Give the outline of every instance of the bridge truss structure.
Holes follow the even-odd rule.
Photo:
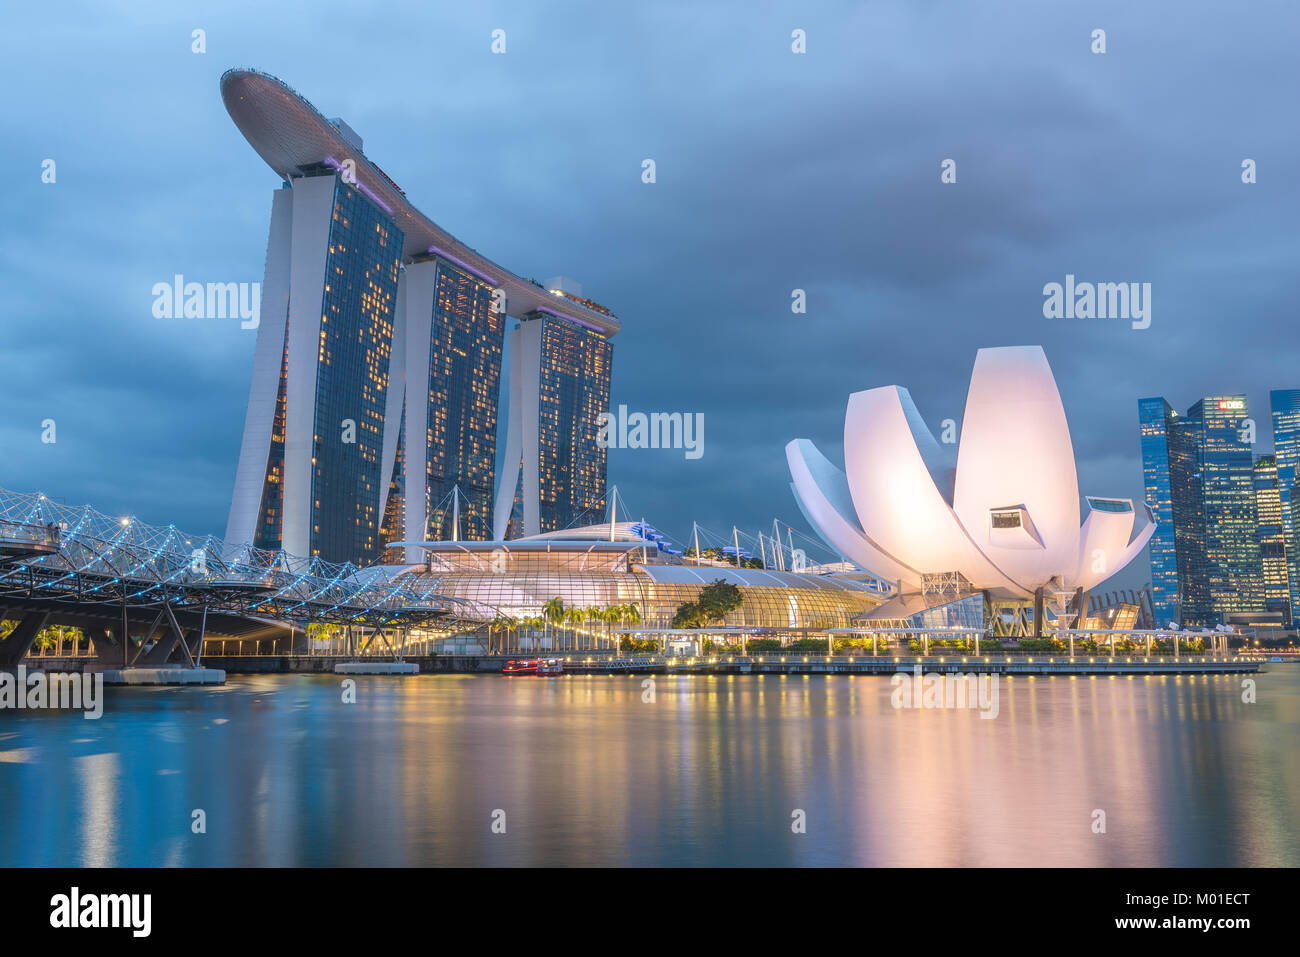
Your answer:
[[[247,633],[255,626],[272,629],[321,623],[374,630],[400,658],[399,643],[383,637],[388,633],[431,624],[454,625],[459,620],[477,620],[460,599],[438,593],[440,579],[409,573],[410,566],[358,567],[225,542],[220,537],[191,535],[171,526],[150,525],[132,517],[112,517],[87,505],[75,507],[58,504],[42,494],[0,490],[0,618],[19,619],[18,627],[0,643],[0,666],[16,664],[41,628],[50,623],[88,624],[96,639],[120,646],[126,666],[142,661],[148,649],[155,662],[177,652],[184,663],[195,665],[204,636],[214,622],[224,624],[227,633]]]

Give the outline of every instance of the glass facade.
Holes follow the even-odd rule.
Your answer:
[[[924,610],[896,623],[898,627],[924,629],[936,629],[959,628],[983,630],[985,621],[985,601],[982,593],[973,593]]]
[[[1157,526],[1148,544],[1151,568],[1151,588],[1156,618],[1160,628],[1179,618],[1179,584],[1178,551],[1175,540],[1176,524],[1174,519],[1169,454],[1169,435],[1178,428],[1177,414],[1163,398],[1139,399],[1139,418],[1146,502],[1154,513]]]
[[[403,403],[393,468],[390,477],[381,531],[381,543],[386,550],[390,543],[404,541],[406,524],[405,501],[405,403]],[[398,561],[398,553],[389,553],[385,551],[385,561]]]
[[[597,442],[600,415],[608,411],[613,346],[604,336],[568,320],[540,313],[529,313],[522,321],[543,322],[539,379],[539,434],[538,438],[539,532],[555,531],[601,521],[605,509],[607,450]],[[507,538],[521,534],[518,518],[521,508],[517,491],[515,508]]]
[[[1284,622],[1289,623],[1289,581],[1276,460],[1274,456],[1260,456],[1254,462],[1254,477],[1257,517],[1257,529],[1261,558],[1261,598],[1266,612],[1280,615]]]
[[[1255,615],[1265,612],[1253,455],[1242,424],[1249,415],[1244,395],[1205,397],[1180,418],[1161,397],[1138,401],[1147,499],[1162,526],[1151,539],[1152,591],[1158,624],[1177,619],[1183,626],[1207,627],[1226,622],[1230,617]],[[1171,563],[1165,522],[1171,523],[1174,555]],[[1177,595],[1179,615],[1170,617],[1171,595]],[[1171,589],[1170,568],[1176,569],[1177,588]]]
[[[390,216],[335,173],[335,198],[328,243],[317,368],[311,507],[311,554],[328,561],[370,564],[381,559],[379,505],[381,482],[390,479],[380,474],[383,425],[403,235]]]
[[[1206,612],[1188,624],[1213,625],[1226,622],[1229,616],[1264,612],[1260,586],[1261,570],[1257,522],[1252,449],[1243,435],[1243,420],[1249,416],[1245,396],[1216,396],[1203,399],[1189,410],[1188,419],[1197,430],[1200,455],[1201,489],[1203,508],[1204,573],[1209,606]]]
[[[283,478],[285,447],[285,422],[288,352],[288,323],[286,317],[284,343],[282,348],[280,372],[272,432],[263,483],[263,489],[253,541],[254,547],[274,551],[280,550],[282,541]]]
[[[453,487],[459,488],[459,526],[456,537],[462,540],[491,540],[500,379],[505,314],[493,309],[493,287],[440,260],[435,283],[428,384],[427,541],[452,539]]]
[[[1300,390],[1275,390],[1270,393],[1272,425],[1282,526],[1288,573],[1288,602],[1286,625],[1293,626],[1295,609],[1300,609],[1300,516],[1294,511],[1300,508],[1300,490],[1297,486],[1297,475],[1300,470]]]
[[[645,628],[668,628],[680,604],[698,599],[702,587],[716,577],[735,583],[742,593],[742,605],[727,616],[724,625],[772,628],[822,628],[847,626],[882,603],[882,598],[861,582],[821,575],[691,567],[663,562],[656,549],[590,542],[575,548],[513,543],[502,549],[490,550],[485,546],[429,551],[430,571],[422,573],[437,584],[436,593],[463,599],[462,613],[487,621],[499,614],[519,619],[543,614],[544,603],[557,596],[568,606],[605,608],[614,605],[635,604]]]

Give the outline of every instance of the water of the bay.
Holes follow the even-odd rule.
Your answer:
[[[1245,676],[1002,679],[997,718],[984,719],[978,710],[895,709],[889,678],[864,676],[660,676],[556,678],[442,675],[356,678],[355,703],[346,703],[343,679],[326,676],[232,676],[224,687],[110,689],[99,721],[64,712],[0,711],[0,866],[493,865],[1300,866],[1300,665],[1276,664],[1255,680],[1255,702],[1243,701]]]

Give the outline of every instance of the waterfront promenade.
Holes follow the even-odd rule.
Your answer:
[[[926,673],[978,673],[1012,675],[1157,675],[1255,673],[1268,669],[1263,661],[1235,656],[1006,656],[841,656],[776,654],[748,656],[673,656],[651,655],[623,656],[558,656],[567,674],[845,674],[886,675],[912,671],[918,663]],[[208,656],[204,661],[231,674],[266,673],[332,673],[336,664],[357,660],[349,657],[268,655],[250,656]],[[420,674],[455,673],[500,673],[506,661],[528,656],[406,656],[404,660],[418,665]]]

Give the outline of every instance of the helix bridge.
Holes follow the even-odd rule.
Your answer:
[[[206,637],[221,636],[258,641],[276,638],[314,624],[336,625],[365,630],[394,649],[400,644],[387,638],[436,621],[443,625],[472,617],[461,600],[438,593],[440,578],[410,573],[411,566],[361,567],[224,542],[218,536],[189,534],[171,526],[151,525],[129,516],[116,518],[88,506],[64,506],[41,494],[0,490],[0,619],[18,623],[0,642],[0,667],[16,665],[28,652],[37,633],[53,624],[82,628],[98,649],[115,649],[113,660],[125,666],[179,661],[193,668]]]

